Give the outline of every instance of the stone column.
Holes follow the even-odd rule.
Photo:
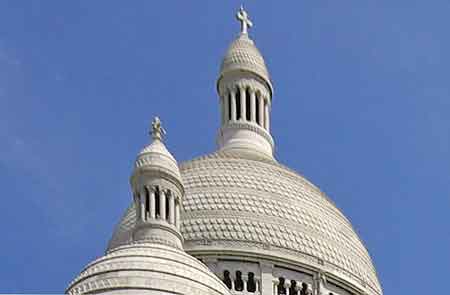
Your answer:
[[[231,121],[236,121],[237,116],[236,109],[236,94],[234,90],[231,90]]]
[[[278,294],[278,288],[279,280],[277,279],[273,279],[273,293],[271,294],[276,295]]]
[[[231,286],[231,290],[233,290],[234,292],[235,288],[235,278],[236,280],[235,275],[235,273],[230,272]]]
[[[226,124],[228,121],[230,117],[229,110],[229,97],[228,93],[226,93],[223,98],[223,105],[222,103],[223,109],[223,113],[224,119],[222,124]]]
[[[247,292],[247,291],[248,275],[245,275],[243,273],[241,277],[243,281],[243,292]]]
[[[256,122],[256,94],[254,90],[250,90],[250,108],[251,114],[250,112],[251,118],[251,122]]]
[[[135,208],[136,216],[136,220],[139,221],[142,219],[141,210],[140,194],[138,193],[133,193],[133,199]]]
[[[166,192],[165,190],[161,190],[160,193],[160,202],[159,200],[160,209],[159,207],[160,213],[160,219],[165,220],[166,218],[166,201],[165,203],[166,196]]]
[[[180,205],[178,200],[175,205],[175,225],[179,230],[180,228]]]
[[[169,223],[173,225],[175,224],[175,198],[173,194],[169,194]]]
[[[290,290],[291,282],[287,279],[285,279],[284,287],[286,290],[286,294],[289,295],[293,295],[295,294],[291,294]]]
[[[147,218],[145,208],[145,202],[147,197],[146,195],[146,191],[144,188],[144,190],[140,192],[140,199],[139,197],[140,205],[139,203],[140,209],[140,220],[143,221],[147,220]]]
[[[264,100],[262,96],[260,94],[258,98],[259,100],[259,106],[258,104],[259,110],[258,109],[259,115],[259,121],[260,119],[259,125],[264,128],[264,124],[265,120],[264,115]]]
[[[261,279],[260,289],[261,295],[272,295],[277,293],[275,292],[274,291],[273,281],[274,279],[272,273],[273,269],[273,265],[274,264],[262,262],[264,263],[260,263],[260,267],[261,273],[260,277]]]
[[[255,278],[256,288],[256,292],[260,294],[261,294],[261,280],[259,278]]]
[[[241,109],[240,107],[241,115],[241,120],[245,121],[246,119],[246,92],[244,87],[240,87],[240,95]]]
[[[267,100],[264,106],[265,112],[265,128],[269,133],[270,126],[269,111],[269,107],[268,102]]]
[[[149,207],[150,212],[149,214],[151,219],[155,219],[156,217],[156,213],[155,202],[156,204],[155,197],[155,190],[153,188],[149,188],[149,195],[150,201],[149,199],[150,207],[149,205],[150,209]]]

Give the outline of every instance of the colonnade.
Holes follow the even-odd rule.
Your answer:
[[[172,191],[167,189],[162,190],[157,186],[153,186],[149,187],[145,187],[143,191],[135,195],[136,201],[136,206],[138,207],[137,214],[137,219],[145,222],[154,219],[164,220],[173,225],[179,228],[180,224],[180,203]]]
[[[305,282],[301,282],[294,280],[286,280],[285,278],[281,277],[273,280],[273,294],[276,295],[311,295],[312,291],[310,287]]]
[[[257,295],[260,294],[260,280],[255,277],[254,273],[251,272],[247,273],[242,273],[241,271],[237,271],[233,273],[231,273],[226,269],[223,274],[223,281],[228,288],[233,291],[240,292],[240,294],[253,294]]]
[[[238,86],[238,87],[227,92],[221,98],[222,125],[224,125],[230,121],[246,121],[255,123],[269,132],[270,125],[269,106],[268,98],[264,96],[258,91],[251,88]]]
[[[252,272],[245,274],[240,271],[232,272],[225,270],[221,275],[223,281],[228,288],[233,291],[238,292],[241,294],[254,294],[256,295],[261,294],[261,280],[255,276]],[[287,280],[282,277],[278,278],[273,278],[272,283],[272,295],[312,295],[312,290],[311,286],[304,282],[293,280]]]

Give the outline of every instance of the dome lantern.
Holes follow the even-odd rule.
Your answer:
[[[158,117],[155,117],[152,123],[152,129],[151,134],[154,141],[142,150],[139,154],[136,161],[134,170],[130,180],[133,192],[134,206],[137,218],[135,227],[133,233],[133,241],[139,241],[146,240],[157,241],[181,248],[182,242],[182,237],[180,233],[180,210],[184,190],[177,162],[164,145],[162,141],[165,132]]]
[[[273,90],[268,71],[263,57],[248,34],[248,28],[253,26],[246,11],[241,7],[236,16],[241,24],[241,30],[239,35],[231,44],[226,53],[221,65],[217,86],[221,107],[221,126],[218,138],[218,144],[220,149],[244,150],[256,153],[269,158],[273,157],[274,142],[270,133],[270,113]]]

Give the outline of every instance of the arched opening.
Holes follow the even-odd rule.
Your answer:
[[[245,92],[246,106],[246,120],[249,121],[251,120],[251,110],[250,93],[250,89],[248,88],[247,87]]]
[[[278,295],[286,295],[286,288],[284,287],[285,283],[285,279],[282,277],[279,278],[279,283],[277,287]]]
[[[302,284],[302,288],[300,292],[301,295],[307,295],[308,288],[307,284],[303,282]]]
[[[253,271],[248,273],[247,292],[252,292],[252,293],[256,291],[256,284]]]
[[[155,193],[155,216],[156,218],[160,218],[160,193],[159,186],[156,186]]]
[[[260,111],[259,113],[260,107],[260,95],[258,92],[256,95],[255,107],[256,123],[261,126],[260,117]]]
[[[230,275],[230,272],[227,270],[225,270],[224,273],[223,281],[226,286],[230,289],[232,288],[232,283]]]
[[[170,215],[169,217],[170,211],[169,203],[170,197],[171,192],[169,191],[166,192],[165,202],[165,206],[166,212],[165,212],[166,214],[165,215],[167,220],[170,220]]]
[[[291,285],[289,289],[289,294],[292,295],[297,294],[296,288],[297,282],[295,280],[291,280]]]
[[[239,120],[241,117],[241,107],[242,109],[241,100],[240,90],[241,89],[237,88],[235,96],[236,104],[236,120]]]
[[[151,215],[150,214],[150,193],[148,189],[149,188],[145,188],[145,205],[144,216],[142,216],[143,221],[144,220],[147,220],[147,216]]]
[[[244,283],[243,285],[242,275],[241,271],[236,271],[235,288],[236,291],[243,291],[244,288],[243,287]]]

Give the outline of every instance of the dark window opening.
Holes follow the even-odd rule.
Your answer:
[[[277,287],[278,295],[284,295],[288,294],[286,292],[286,288],[284,287],[285,281],[286,280],[282,277],[279,278],[279,283]]]
[[[144,220],[147,220],[147,215],[149,214],[150,210],[150,194],[147,188],[145,188],[145,205],[144,216],[140,217]]]
[[[236,271],[235,288],[236,291],[243,291],[243,286],[242,273],[240,271]]]
[[[224,276],[223,281],[226,286],[230,289],[232,288],[232,282],[230,276],[230,272],[227,270],[224,271]]]
[[[239,87],[236,92],[235,98],[236,102],[236,120],[239,120],[241,117],[241,107],[242,109],[241,102],[241,97]]]
[[[289,294],[296,294],[297,290],[296,292],[296,286],[297,282],[295,280],[291,280],[291,285],[289,289]]]
[[[160,191],[158,186],[156,186],[155,195],[155,214],[156,218],[159,218],[160,216]]]
[[[250,95],[250,91],[248,87],[246,90],[246,120],[249,121],[251,120],[251,110]]]
[[[165,207],[166,211],[166,215],[165,215],[167,220],[169,220],[170,209],[169,204],[169,198],[170,200],[169,196],[170,192],[168,192],[166,196],[165,201],[166,206]]]
[[[254,278],[254,274],[253,272],[249,272],[248,274],[247,291],[250,292],[255,292],[256,290],[256,283]]]
[[[303,282],[302,284],[302,288],[300,292],[301,295],[307,295],[307,292],[308,288],[307,284]]]
[[[256,120],[257,124],[261,126],[260,117],[259,110],[259,106],[260,102],[259,95],[258,96],[256,99],[255,108],[256,106]]]

